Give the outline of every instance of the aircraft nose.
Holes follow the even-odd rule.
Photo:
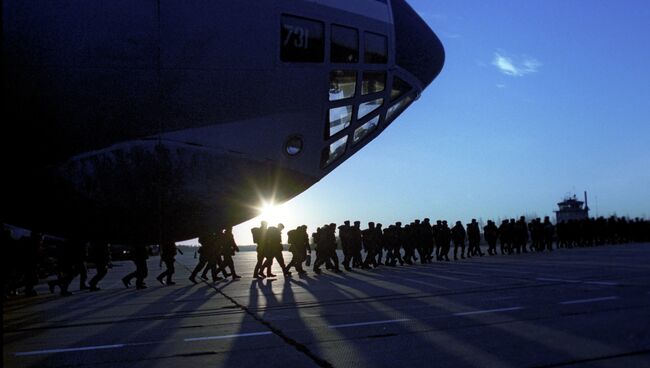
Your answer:
[[[442,43],[421,17],[415,12],[405,0],[393,0],[392,3],[395,31],[396,53],[396,64],[408,71],[420,80],[423,85],[423,89],[434,80],[441,70],[444,64],[445,56],[445,52]]]

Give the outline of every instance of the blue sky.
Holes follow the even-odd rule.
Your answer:
[[[360,220],[363,224],[373,219],[386,224],[398,221],[409,222],[416,218],[446,219],[450,221],[536,215],[552,215],[558,201],[568,194],[588,190],[593,216],[613,214],[650,217],[650,49],[650,2],[642,0],[602,0],[452,1],[410,0],[411,4],[441,38],[447,53],[446,64],[441,74],[412,106],[375,140],[310,189],[283,205],[269,220],[279,220],[289,227],[307,223],[310,232],[323,223]],[[251,244],[249,228],[259,223],[259,218],[235,227],[235,234],[239,244]]]

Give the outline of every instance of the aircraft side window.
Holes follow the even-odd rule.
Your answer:
[[[329,116],[328,137],[332,136],[349,126],[351,121],[352,115],[353,105],[348,106],[334,107],[329,110]]]
[[[331,144],[323,150],[321,157],[321,167],[324,168],[328,166],[338,158],[344,154],[347,146],[348,135],[345,135]]]
[[[386,114],[386,121],[389,123],[401,113],[413,100],[413,96],[409,95],[391,106],[388,110]]]
[[[386,79],[386,72],[363,72],[362,91],[362,95],[365,95],[379,92],[384,91],[385,87]]]
[[[318,21],[286,15],[282,15],[281,20],[281,60],[285,62],[308,62],[317,63],[324,61],[324,24]]]
[[[412,87],[407,83],[400,78],[398,77],[394,77],[392,86],[391,93],[390,101],[392,102],[398,99],[410,91]]]
[[[359,142],[369,134],[376,129],[379,123],[380,116],[378,115],[371,119],[367,122],[355,129],[353,136],[353,144],[357,144]]]
[[[332,25],[331,30],[331,62],[336,63],[357,63],[359,60],[359,35],[357,29],[335,25]]]
[[[375,111],[382,106],[383,102],[383,98],[379,98],[377,99],[361,103],[359,106],[358,110],[357,119],[361,119],[366,116]]]
[[[354,97],[356,88],[357,71],[332,70],[330,74],[329,101],[334,101]]]
[[[294,156],[298,154],[302,151],[303,147],[303,142],[302,137],[297,135],[294,135],[290,137],[289,138],[285,144],[285,152],[290,156]]]
[[[385,36],[373,33],[367,32],[365,34],[365,63],[374,64],[386,64],[388,61],[388,41]]]

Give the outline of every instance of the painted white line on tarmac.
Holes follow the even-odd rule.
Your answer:
[[[588,303],[604,301],[620,299],[616,296],[609,296],[607,297],[603,297],[586,299],[574,300],[560,302],[559,304],[567,305],[570,304],[575,304]]]
[[[619,284],[615,282],[607,281],[594,281],[572,280],[567,279],[545,278],[536,278],[536,280],[541,281],[561,282],[574,283],[579,283],[596,285],[611,286],[618,286]]]
[[[416,274],[420,274],[423,276],[427,277],[436,278],[453,281],[457,281],[464,282],[481,285],[489,285],[491,284],[476,281],[463,279],[449,276],[445,276],[428,274],[420,272]]]
[[[588,284],[598,285],[611,286],[618,286],[619,284],[615,282],[603,281],[586,281],[583,283]]]
[[[485,272],[511,273],[526,274],[532,274],[536,272],[525,271],[522,271],[509,269],[505,269],[498,267],[489,266],[482,264],[481,265],[473,263],[474,264],[466,264],[458,263],[455,265],[461,265],[468,266],[472,267],[473,270],[481,270]],[[512,265],[507,265],[510,266]]]
[[[122,348],[126,346],[126,344],[116,344],[112,345],[106,345],[90,346],[73,348],[55,349],[40,350],[36,351],[20,352],[14,353],[15,356],[28,356],[48,354],[61,353],[67,352],[90,351],[94,350],[115,349]]]
[[[270,331],[265,331],[263,332],[246,333],[240,334],[224,335],[216,336],[212,336],[192,338],[185,338],[184,341],[187,342],[191,342],[211,340],[230,339],[230,338],[247,337],[258,336],[269,335],[273,333]]]
[[[489,300],[495,301],[504,300],[508,300],[517,299],[520,297],[514,296],[503,296],[505,297],[500,297],[492,298]]]
[[[554,278],[536,278],[536,280],[541,281],[560,282],[576,283],[580,283],[583,281],[577,280],[558,279]]]
[[[345,324],[333,325],[329,325],[328,327],[333,329],[340,328],[344,328],[355,327],[371,325],[383,324],[396,323],[408,321],[410,321],[410,319],[395,319],[393,320],[385,320],[377,321],[365,322],[353,323]]]
[[[60,353],[75,352],[99,350],[116,349],[132,346],[139,346],[155,344],[160,342],[143,342],[139,343],[120,344],[89,346],[72,348],[52,349],[14,353],[15,356],[29,356]],[[210,340],[228,339],[231,338],[246,337],[268,335],[272,334],[271,330],[263,332],[259,332],[238,334],[215,336],[192,338],[187,338],[183,340],[186,342],[190,342]]]
[[[463,281],[462,279],[454,277],[449,276],[435,275],[431,274],[419,273],[422,274],[424,276],[441,279],[455,281]]]
[[[457,316],[462,316],[471,315],[482,314],[491,313],[502,312],[518,310],[524,309],[524,307],[510,307],[506,308],[503,308],[486,310],[482,310],[466,312],[453,313],[452,315]]]

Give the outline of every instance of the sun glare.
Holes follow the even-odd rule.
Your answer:
[[[290,221],[290,216],[286,209],[285,205],[278,205],[271,202],[265,202],[259,207],[260,214],[257,218],[261,221],[267,221],[271,225],[275,225],[279,223],[285,223]]]

